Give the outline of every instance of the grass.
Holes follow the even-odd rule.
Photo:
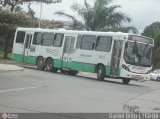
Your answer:
[[[0,48],[0,58],[3,58],[4,54],[4,53]]]

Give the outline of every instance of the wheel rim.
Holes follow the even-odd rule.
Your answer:
[[[98,76],[101,76],[102,72],[102,70],[100,68],[98,71]]]
[[[159,81],[159,78],[157,78],[156,81]]]
[[[53,70],[52,69],[52,60],[48,60],[46,65],[46,69],[49,71]]]
[[[43,61],[41,60],[38,61],[38,66],[41,67],[43,63]]]
[[[51,68],[51,63],[48,63],[47,65],[47,69],[50,70]]]

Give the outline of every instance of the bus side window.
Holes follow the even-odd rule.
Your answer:
[[[54,34],[52,33],[43,33],[43,34],[42,38],[43,36],[42,41],[42,45],[45,46],[53,46],[54,38]]]
[[[35,32],[34,35],[32,44],[37,45],[41,44],[42,38],[42,33],[40,32]]]
[[[25,33],[24,31],[18,31],[17,34],[16,39],[16,43],[24,43]]]
[[[95,50],[98,51],[100,51],[109,52],[111,48],[112,41],[112,37],[108,36],[98,36]]]
[[[54,44],[53,46],[56,47],[61,47],[62,46],[64,34],[57,33],[56,35],[55,33]]]
[[[82,37],[82,41],[81,46],[80,48],[84,50],[93,50],[95,46],[96,40],[96,36],[90,35],[85,35]]]
[[[79,34],[77,38],[76,49],[79,49],[80,48],[82,36],[80,35]]]

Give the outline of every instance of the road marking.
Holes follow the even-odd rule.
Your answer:
[[[42,86],[37,86],[35,87],[34,85],[33,87],[29,87],[21,88],[14,89],[2,90],[0,92],[1,93],[14,91],[18,91],[31,89],[40,88]]]

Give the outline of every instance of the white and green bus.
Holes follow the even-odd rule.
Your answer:
[[[105,32],[85,31],[63,30],[44,29],[36,28],[17,28],[14,41],[13,48],[12,56],[13,60],[24,63],[36,65],[39,70],[55,71],[59,70],[63,73],[66,73],[74,75],[80,71],[85,72],[97,73],[97,80],[103,80],[107,77],[119,78],[122,79],[123,83],[128,84],[130,80],[149,80],[149,74],[146,73],[152,68],[152,51],[154,44],[153,39],[146,37],[133,34],[124,33],[118,32]]]

